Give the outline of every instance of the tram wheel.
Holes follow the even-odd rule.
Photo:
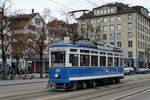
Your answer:
[[[92,87],[96,87],[97,85],[96,81],[93,81],[92,83]]]
[[[87,83],[85,82],[81,83],[83,84],[83,89],[86,89],[87,87]]]
[[[78,89],[78,85],[75,81],[73,84],[72,82],[72,88],[73,90],[77,90]]]

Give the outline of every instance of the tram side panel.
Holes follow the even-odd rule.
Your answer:
[[[123,73],[123,68],[121,67],[53,67],[49,68],[49,82],[56,83],[70,83],[74,81],[77,81],[92,80],[106,78],[121,78],[119,79],[123,78],[124,74]]]

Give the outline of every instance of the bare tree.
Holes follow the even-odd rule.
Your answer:
[[[43,53],[47,46],[47,42],[46,44],[47,41],[46,36],[48,32],[48,28],[46,23],[45,20],[50,17],[50,10],[46,9],[44,9],[42,17],[43,17],[43,20],[41,21],[42,23],[42,27],[40,26],[41,27],[36,26],[34,27],[33,34],[32,34],[29,42],[31,43],[28,43],[28,47],[33,48],[35,52],[37,52],[40,56],[40,77],[43,78]]]
[[[8,49],[10,45],[12,40],[11,35],[10,31],[11,32],[9,27],[13,24],[11,23],[10,22],[10,18],[8,17],[6,17],[8,13],[8,9],[9,10],[11,6],[11,1],[13,0],[4,0],[0,2],[1,3],[0,10],[0,35],[1,43],[2,57],[2,63],[4,75],[4,78],[6,78],[6,69],[7,55]]]

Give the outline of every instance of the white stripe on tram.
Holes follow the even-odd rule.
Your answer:
[[[100,75],[94,76],[90,76],[76,77],[69,77],[70,82],[71,81],[78,80],[84,80],[93,79],[104,78],[108,78],[117,77],[121,77],[125,75],[123,74],[115,74],[113,75]]]

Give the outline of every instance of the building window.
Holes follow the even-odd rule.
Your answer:
[[[128,32],[128,38],[132,38],[132,32]]]
[[[121,30],[121,24],[117,24],[117,30]]]
[[[133,56],[132,52],[130,50],[128,53],[128,58],[132,58]]]
[[[132,19],[132,14],[128,14],[128,21],[131,21]]]
[[[106,8],[104,11],[104,14],[108,13],[107,12]]]
[[[103,14],[103,10],[101,10],[101,14]]]
[[[107,40],[107,34],[103,34],[103,40]]]
[[[96,26],[96,33],[100,32],[100,26]]]
[[[111,9],[111,14],[114,10],[115,9]]]
[[[100,13],[99,9],[98,11],[97,9],[97,15],[101,14]]]
[[[103,31],[107,31],[107,26],[105,24],[103,27]]]
[[[114,17],[111,17],[110,20],[112,22],[114,22]]]
[[[35,24],[40,25],[40,19],[39,18],[35,18]]]
[[[114,45],[114,42],[110,42],[110,45]]]
[[[91,24],[94,24],[94,20],[91,20]]]
[[[110,25],[110,30],[113,31],[114,31],[114,25]]]
[[[138,48],[140,48],[140,42],[138,40]]]
[[[117,46],[120,47],[121,47],[121,42],[117,42]]]
[[[97,23],[100,23],[101,20],[99,19],[97,19]]]
[[[112,10],[108,9],[108,13],[112,12],[110,11]]]
[[[117,39],[121,39],[121,33],[117,33]]]
[[[139,31],[138,33],[138,37],[140,40],[141,36],[141,33]]]
[[[128,23],[128,30],[132,30],[132,23]]]
[[[110,40],[113,40],[113,34],[110,34]]]
[[[121,17],[119,15],[117,18],[117,21],[121,21]]]
[[[132,41],[128,41],[128,47],[132,47]]]
[[[105,24],[107,22],[107,18],[106,18],[103,19]]]

